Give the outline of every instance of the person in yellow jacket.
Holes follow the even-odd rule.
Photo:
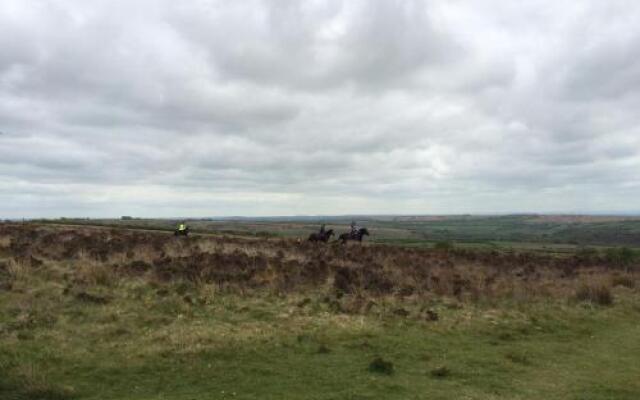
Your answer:
[[[175,231],[174,230],[174,235],[177,236],[182,235],[187,236],[189,232],[189,229],[186,223],[187,222],[182,221],[184,222],[179,223]]]

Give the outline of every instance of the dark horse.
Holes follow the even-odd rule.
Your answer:
[[[311,233],[307,241],[316,242],[322,242],[326,243],[334,233],[333,229],[329,229],[323,233],[317,232]]]
[[[350,233],[344,233],[339,236],[338,239],[342,241],[342,244],[347,244],[345,243],[349,240],[356,240],[361,243],[363,236],[369,236],[369,231],[365,228],[360,228],[354,233],[348,232]]]

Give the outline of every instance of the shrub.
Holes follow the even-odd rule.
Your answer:
[[[613,304],[613,295],[609,287],[605,285],[600,283],[601,284],[584,284],[579,287],[576,291],[575,296],[576,300],[584,302],[589,302],[603,306],[607,306]]]

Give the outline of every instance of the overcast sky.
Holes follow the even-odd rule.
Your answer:
[[[0,218],[78,216],[167,216],[498,213],[513,212],[640,212],[640,1],[572,1],[349,1],[1,0],[0,17]]]

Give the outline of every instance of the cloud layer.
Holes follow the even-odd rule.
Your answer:
[[[178,216],[376,213],[613,212],[640,211],[640,90],[640,5],[630,1],[526,1],[514,3],[499,1],[263,1],[71,0],[3,0],[0,9],[0,217],[77,216]]]

